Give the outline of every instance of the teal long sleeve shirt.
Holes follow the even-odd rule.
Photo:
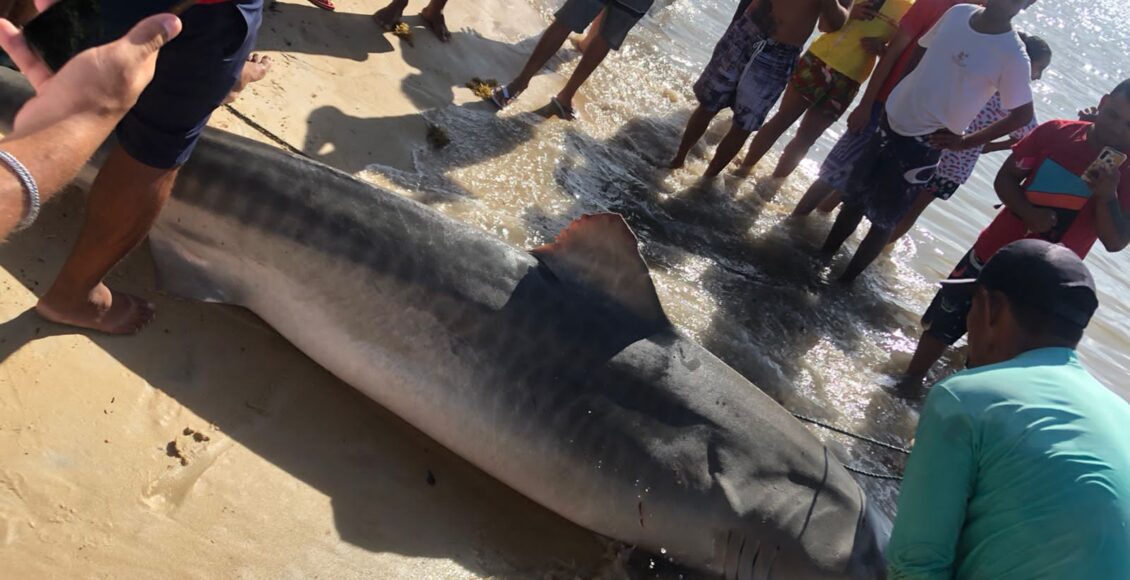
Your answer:
[[[1130,405],[1100,384],[1080,365],[1075,351],[1058,347],[1027,352],[1010,361],[959,373],[934,387],[925,404],[900,493],[899,509],[888,552],[891,579],[1130,579]]]

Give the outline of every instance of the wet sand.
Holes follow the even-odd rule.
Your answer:
[[[619,574],[610,545],[532,503],[475,469],[318,367],[255,317],[240,309],[180,301],[155,294],[149,253],[142,247],[110,276],[110,285],[156,299],[158,320],[139,337],[115,338],[78,332],[42,321],[30,310],[66,256],[81,223],[82,193],[77,187],[47,208],[37,227],[0,247],[0,564],[4,578],[437,578],[614,577]],[[369,16],[381,2],[340,0],[337,14],[321,11],[302,1],[281,1],[266,14],[259,50],[276,60],[269,78],[247,90],[234,108],[298,149],[349,172],[373,163],[408,168],[426,133],[420,110],[478,100],[463,86],[473,71],[518,70],[530,41],[514,46],[490,38],[528,38],[539,33],[545,21],[524,3],[495,0],[453,2],[448,12],[454,42],[442,47],[413,15],[414,47],[379,31]],[[218,112],[212,125],[265,141],[269,139],[226,110]],[[417,14],[423,2],[413,2],[406,14]]]

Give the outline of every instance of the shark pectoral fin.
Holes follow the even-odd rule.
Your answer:
[[[641,319],[658,323],[669,323],[659,299],[645,262],[639,251],[637,239],[621,215],[609,213],[583,216],[575,220],[561,232],[553,243],[535,249],[530,252],[560,279],[599,291]]]
[[[223,288],[222,284],[215,280],[203,263],[187,253],[184,249],[165,239],[155,229],[149,240],[151,252],[155,263],[157,288],[163,293],[176,297],[214,303],[239,304]]]

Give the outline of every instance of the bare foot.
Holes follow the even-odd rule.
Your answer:
[[[35,309],[43,318],[60,324],[93,330],[114,335],[135,335],[155,318],[155,306],[147,300],[128,294],[112,291],[103,284],[99,284],[91,292],[84,303],[76,305],[49,304],[47,297],[41,298]]]
[[[584,53],[587,49],[591,41],[590,37],[587,35],[583,36],[579,35],[570,35],[569,41],[578,52]]]
[[[395,1],[373,14],[372,17],[383,30],[387,32],[392,31],[402,18],[403,12],[407,5],[407,0],[402,1]]]
[[[442,42],[447,42],[451,40],[451,35],[446,25],[444,14],[440,11],[433,12],[426,7],[420,14],[422,19],[428,27],[436,36]]]
[[[242,70],[240,79],[224,101],[224,104],[234,102],[245,88],[250,84],[261,80],[267,75],[271,68],[273,62],[269,56],[264,55],[253,54],[247,60]]]

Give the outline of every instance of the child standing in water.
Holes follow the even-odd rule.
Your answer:
[[[723,109],[732,108],[734,115],[731,129],[719,145],[706,173],[707,178],[716,176],[737,154],[751,133],[759,128],[770,110],[782,93],[796,65],[802,48],[819,20],[821,30],[827,32],[839,30],[847,21],[852,0],[754,0],[742,17],[735,20],[717,45],[710,61],[694,86],[694,93],[699,104],[688,121],[679,149],[670,164],[671,169],[682,167],[692,146],[701,139],[713,118]]]
[[[802,58],[783,96],[779,110],[756,134],[738,174],[746,176],[787,129],[804,116],[795,136],[785,148],[772,177],[785,177],[792,173],[819,137],[842,116],[871,72],[877,60],[897,31],[900,20],[912,5],[912,0],[859,0],[853,7],[849,21],[840,31],[824,34],[814,42]]]
[[[573,120],[577,117],[573,105],[573,99],[582,85],[603,61],[611,50],[619,50],[627,35],[652,6],[654,0],[567,0],[555,15],[555,19],[543,34],[520,74],[512,81],[495,89],[491,100],[501,109],[507,107],[525,90],[533,77],[561,47],[568,38],[570,33],[581,33],[591,24],[598,29],[595,37],[584,47],[583,56],[564,87],[551,101],[559,116],[567,120]]]

